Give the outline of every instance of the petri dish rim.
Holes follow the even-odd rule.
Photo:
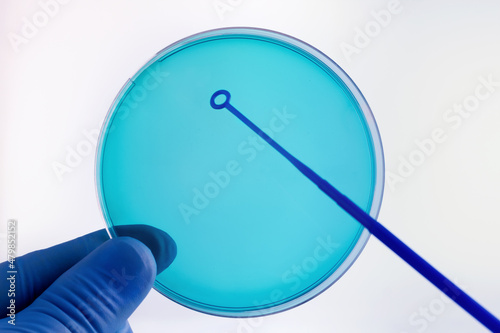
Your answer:
[[[179,40],[160,50],[148,61],[129,79],[125,83],[113,101],[103,122],[99,135],[95,159],[96,163],[94,172],[96,193],[108,234],[112,238],[116,237],[106,204],[100,170],[101,161],[104,151],[104,144],[111,124],[118,108],[134,85],[134,80],[138,77],[153,64],[198,42],[199,43],[222,38],[246,38],[269,42],[275,42],[307,58],[327,72],[332,71],[335,76],[330,75],[351,97],[362,112],[362,116],[370,137],[374,155],[375,179],[372,193],[370,215],[377,219],[381,206],[384,188],[384,157],[381,139],[377,124],[369,106],[362,93],[345,71],[324,53],[304,41],[283,33],[266,29],[251,27],[230,27],[209,30],[194,34]],[[242,308],[225,308],[220,306],[214,307],[209,304],[191,300],[171,290],[168,292],[178,295],[179,299],[174,299],[162,290],[164,286],[155,281],[154,289],[171,300],[190,309],[203,313],[225,317],[244,318],[268,315],[281,312],[298,306],[312,299],[322,293],[343,276],[359,256],[364,248],[370,236],[369,231],[364,228],[352,249],[335,271],[319,284],[289,301],[282,302],[274,306],[256,309],[252,307]]]

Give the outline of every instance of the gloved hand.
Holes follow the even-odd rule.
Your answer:
[[[86,332],[132,332],[127,319],[147,295],[151,288],[156,276],[171,264],[176,254],[176,245],[170,236],[156,228],[140,225],[118,227],[114,230],[119,237],[110,240],[104,229],[47,249],[33,252],[16,259],[15,264],[17,272],[15,276],[15,297],[7,297],[10,286],[8,262],[0,263],[0,313],[4,319],[0,319],[0,332],[30,332],[43,333],[70,332],[75,333]],[[9,307],[11,299],[15,299],[15,326],[8,323]]]

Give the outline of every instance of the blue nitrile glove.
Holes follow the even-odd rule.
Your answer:
[[[118,227],[115,231],[120,237],[110,240],[104,229],[47,249],[33,252],[16,259],[15,297],[7,297],[10,286],[8,262],[0,263],[0,313],[4,319],[0,319],[0,332],[30,332],[43,333],[70,332],[74,333],[101,332],[131,332],[127,319],[147,295],[151,288],[157,274],[169,266],[176,256],[176,244],[166,233],[151,227],[140,225]],[[11,324],[13,320],[9,316],[10,299],[15,299],[15,326]]]

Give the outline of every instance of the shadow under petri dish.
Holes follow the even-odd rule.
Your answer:
[[[221,316],[244,317],[270,314],[288,309],[307,301],[326,289],[346,271],[358,256],[370,234],[264,141],[227,111],[211,109],[210,98],[215,91],[222,89],[231,91],[231,103],[275,140],[374,217],[379,213],[383,186],[383,153],[377,128],[366,101],[349,77],[330,59],[306,43],[276,32],[251,28],[226,28],[201,33],[182,40],[162,50],[125,84],[109,111],[99,141],[96,177],[99,198],[108,229],[113,237],[116,225],[147,224],[165,231],[176,241],[178,254],[170,267],[156,277],[155,289],[172,300],[197,311]]]

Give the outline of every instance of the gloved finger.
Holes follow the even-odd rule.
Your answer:
[[[120,237],[126,236],[134,238],[145,244],[151,251],[155,259],[157,266],[157,274],[161,273],[164,270],[172,263],[177,253],[176,243],[174,241],[166,232],[151,226],[143,225],[124,225],[122,226],[114,227],[110,230]]]
[[[15,277],[15,291],[16,311],[19,312],[30,304],[52,284],[57,278],[104,242],[109,239],[107,231],[103,229],[47,249],[33,252],[17,258],[15,263],[17,270]],[[118,236],[131,236],[140,240],[150,248],[158,265],[157,271],[160,272],[168,266],[176,255],[176,248],[175,243],[168,234],[158,229],[143,225],[131,225],[114,228],[115,232]],[[8,291],[10,282],[7,278],[8,262],[0,263],[0,290]],[[9,299],[6,293],[0,296],[0,316],[4,317],[8,314]]]
[[[16,327],[35,332],[104,332],[117,332],[125,327],[127,319],[146,296],[152,287],[156,274],[156,264],[153,256],[149,248],[139,241],[129,237],[121,237],[107,241],[63,274],[41,295],[28,307],[16,316]],[[7,322],[3,319],[0,323],[0,332],[7,327]]]
[[[16,258],[15,265],[17,273],[15,275],[15,293],[16,311],[19,312],[27,306],[58,278],[63,273],[79,261],[104,242],[109,239],[107,232],[103,229],[62,244],[46,249],[33,252],[20,257]],[[4,295],[0,295],[0,314],[4,317],[6,313],[6,308],[10,300]],[[7,276],[0,278],[0,290],[9,290]],[[6,274],[8,261],[0,265],[0,274]]]

